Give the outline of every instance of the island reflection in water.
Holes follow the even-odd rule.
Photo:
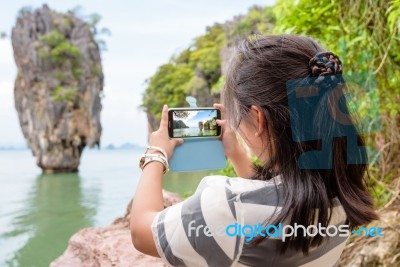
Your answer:
[[[35,186],[29,194],[24,213],[14,219],[14,231],[4,234],[9,238],[23,234],[29,235],[27,242],[15,253],[14,257],[7,262],[9,266],[46,266],[54,259],[55,255],[61,255],[66,248],[69,238],[80,229],[93,225],[93,218],[96,212],[97,198],[97,189],[86,191],[83,195],[80,185],[80,178],[78,174],[44,174],[36,178]]]

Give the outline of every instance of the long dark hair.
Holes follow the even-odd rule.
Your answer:
[[[319,222],[323,226],[327,226],[331,218],[333,205],[332,199],[337,197],[340,201],[346,214],[350,229],[379,218],[373,208],[373,201],[367,189],[366,182],[368,175],[366,161],[366,151],[363,147],[364,141],[358,133],[356,126],[350,123],[347,127],[356,133],[356,142],[360,148],[356,154],[356,162],[348,163],[348,142],[345,136],[339,137],[332,133],[338,130],[319,111],[329,108],[328,96],[322,96],[313,119],[314,124],[319,134],[332,136],[331,149],[331,156],[323,160],[331,161],[331,168],[299,168],[299,156],[309,150],[319,150],[325,144],[319,140],[302,141],[293,139],[293,130],[290,116],[294,115],[289,109],[287,83],[294,80],[307,81],[311,78],[320,76],[320,71],[310,68],[310,60],[320,53],[327,51],[312,39],[304,36],[282,35],[269,35],[245,40],[238,46],[227,73],[225,87],[222,93],[222,101],[226,108],[226,114],[232,129],[237,129],[242,120],[247,120],[246,116],[251,106],[255,105],[261,108],[265,117],[265,125],[264,148],[270,156],[268,160],[261,165],[254,165],[256,175],[252,179],[267,180],[280,173],[284,191],[283,206],[274,223],[285,221],[292,225],[296,223],[306,226]],[[308,253],[310,247],[321,244],[323,237],[317,234],[314,238],[299,236],[288,239],[284,244],[281,252],[285,251],[288,247]],[[258,237],[253,244],[261,242],[264,238]],[[316,215],[315,209],[320,210]]]

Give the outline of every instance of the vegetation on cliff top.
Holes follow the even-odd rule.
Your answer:
[[[243,38],[249,34],[259,33],[264,34],[270,33],[275,20],[272,11],[271,7],[254,7],[249,10],[248,15],[235,17],[233,20],[222,24],[218,23],[206,28],[206,33],[194,39],[193,43],[186,49],[171,58],[169,62],[159,67],[158,71],[147,81],[147,88],[143,96],[143,107],[145,111],[153,115],[156,119],[160,119],[160,113],[162,105],[166,103],[171,107],[186,106],[185,98],[194,87],[202,86],[198,83],[204,83],[210,89],[209,93],[214,95],[216,100],[218,100],[218,94],[223,85],[223,78],[221,74],[221,58],[220,54],[224,47],[231,45],[239,38]]]

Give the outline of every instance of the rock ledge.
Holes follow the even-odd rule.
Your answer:
[[[129,227],[131,201],[128,206],[124,217],[116,219],[111,226],[87,228],[81,230],[70,238],[68,247],[65,252],[61,256],[51,263],[51,267],[68,267],[72,266],[76,267],[121,266],[127,267],[134,266],[167,266],[162,262],[160,258],[145,255],[135,249],[132,244]],[[182,200],[178,195],[164,190],[163,192],[164,202],[164,206],[167,207],[177,203]]]

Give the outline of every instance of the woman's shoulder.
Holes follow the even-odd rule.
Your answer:
[[[204,177],[201,181],[199,185],[197,190],[201,191],[205,188],[210,187],[224,187],[233,193],[237,194],[259,190],[277,189],[281,188],[281,179],[279,175],[274,177],[271,179],[266,181],[249,179],[245,178],[237,177],[231,177],[220,175],[210,175]]]

